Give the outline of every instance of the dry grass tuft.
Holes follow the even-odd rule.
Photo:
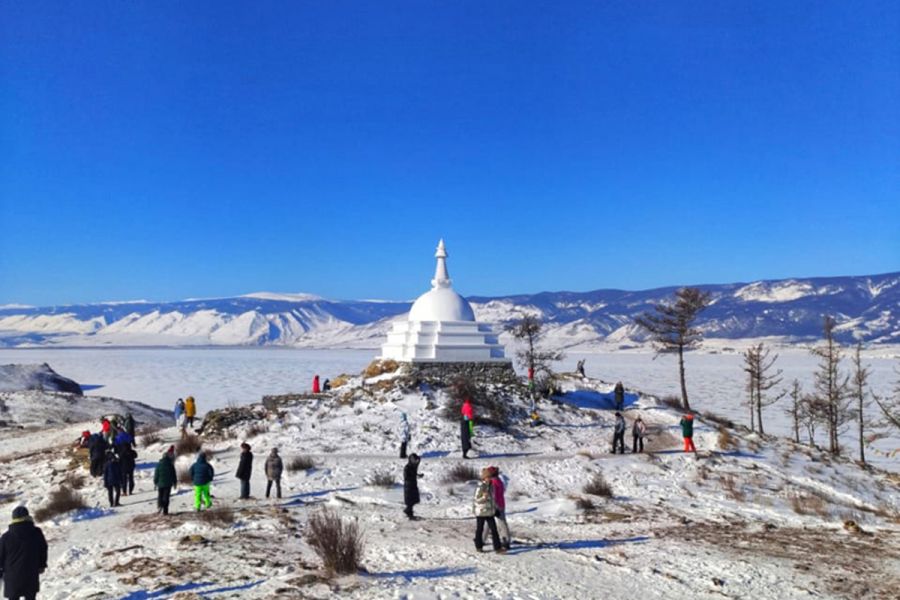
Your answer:
[[[737,447],[737,441],[727,428],[720,426],[718,430],[718,448],[725,451],[729,451]]]
[[[332,389],[340,387],[346,384],[351,380],[351,376],[346,374],[341,374],[336,377],[330,382]]]
[[[289,472],[306,471],[316,468],[316,463],[313,458],[307,455],[300,455],[291,458],[287,461],[286,468]]]
[[[368,476],[366,480],[367,485],[379,487],[391,488],[396,484],[396,480],[394,474],[387,470],[378,469]]]
[[[69,512],[75,510],[88,508],[83,496],[66,485],[62,485],[51,493],[47,502],[44,506],[35,511],[34,516],[35,521],[44,521]]]
[[[679,411],[683,410],[681,399],[677,396],[673,395],[668,395],[660,399],[660,404]]]
[[[727,474],[721,477],[722,488],[725,490],[726,496],[738,502],[742,502],[746,499],[746,495],[739,483],[733,475]]]
[[[211,525],[226,527],[234,524],[236,520],[234,510],[230,507],[224,506],[216,507],[196,513],[199,519],[204,522]]]
[[[197,453],[202,447],[202,443],[199,437],[195,435],[190,435],[179,440],[175,445],[176,455],[191,454]]]
[[[245,439],[250,439],[264,433],[268,433],[268,427],[263,423],[257,421],[250,425],[250,427],[246,430],[245,435]]]
[[[323,562],[325,568],[329,573],[340,574],[348,574],[357,572],[359,568],[364,546],[361,532],[356,521],[343,521],[335,511],[328,509],[324,509],[311,515],[308,522],[306,541]]]
[[[480,479],[480,474],[475,468],[463,463],[458,463],[449,470],[443,478],[443,483],[464,483],[475,480],[476,481]]]
[[[399,367],[399,363],[391,359],[380,360],[376,359],[368,365],[364,372],[365,376],[369,378],[378,376],[387,373],[395,372]],[[332,381],[332,386],[336,388],[336,386]]]
[[[87,482],[86,476],[82,473],[72,471],[68,472],[63,480],[62,484],[76,490],[84,488]]]
[[[581,496],[575,498],[575,503],[577,508],[583,511],[591,511],[596,509],[596,506],[590,498]]]
[[[153,430],[142,434],[139,439],[140,439],[140,445],[145,448],[152,445],[156,444],[162,441],[162,437],[158,431]]]
[[[584,485],[583,492],[587,494],[608,498],[613,498],[613,493],[612,489],[601,473],[595,473],[592,479]]]

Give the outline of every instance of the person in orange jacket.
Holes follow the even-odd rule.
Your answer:
[[[185,416],[189,427],[193,428],[193,422],[196,415],[196,405],[195,400],[192,396],[188,396],[185,400]]]

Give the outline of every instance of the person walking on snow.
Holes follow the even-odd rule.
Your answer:
[[[582,377],[583,378],[585,377],[585,373],[584,368],[585,361],[586,360],[582,359],[577,362],[576,369],[576,373]]]
[[[680,422],[684,443],[684,452],[688,452],[688,451],[696,453],[696,449],[693,442],[693,415],[689,413],[683,416]]]
[[[120,506],[120,496],[122,485],[122,472],[120,463],[115,453],[111,449],[107,453],[106,464],[104,468],[104,485],[107,489],[109,502],[111,507]]]
[[[0,578],[2,578],[5,598],[16,599],[23,597],[27,600],[34,600],[40,590],[40,576],[45,570],[47,566],[48,545],[41,529],[35,526],[25,506],[17,506],[12,513],[12,520],[8,529],[0,538]]]
[[[615,409],[618,411],[622,411],[624,408],[624,386],[620,380],[615,386],[614,391]]]
[[[236,476],[241,482],[240,499],[249,499],[250,495],[250,481],[252,470],[252,463],[253,457],[250,446],[246,442],[241,444],[242,451],[240,455],[240,461],[236,472]]]
[[[409,519],[414,519],[413,509],[414,505],[420,503],[420,498],[417,480],[423,476],[417,472],[420,462],[420,458],[417,454],[413,453],[409,457],[407,463],[404,468],[404,498],[405,508],[404,512]]]
[[[474,412],[470,401],[467,397],[463,403],[461,410],[462,418],[460,422],[460,433],[462,453],[464,459],[468,459],[468,453],[471,448],[471,439],[473,432],[473,418]]]
[[[201,450],[197,455],[196,461],[190,468],[189,472],[191,476],[195,494],[195,510],[199,512],[202,504],[207,509],[211,508],[210,484],[214,477],[214,469],[207,461],[206,454]]]
[[[488,467],[496,509],[495,517],[497,525],[499,537],[503,548],[509,550],[511,542],[511,538],[507,521],[505,515],[505,485],[499,474],[499,468],[495,466]]]
[[[615,417],[614,434],[612,446],[612,454],[616,453],[617,447],[621,454],[625,454],[624,445],[624,438],[626,427],[626,422],[620,412],[616,412]]]
[[[319,375],[317,374],[313,377],[312,393],[316,394],[320,393],[320,386]]]
[[[643,452],[643,441],[646,431],[646,426],[639,415],[632,426],[633,446],[632,452],[634,453]]]
[[[108,444],[112,443],[112,427],[110,421],[105,417],[101,419],[101,431],[105,441]]]
[[[174,453],[174,447],[170,447],[157,464],[153,476],[154,485],[157,490],[157,511],[164,515],[168,515],[169,502],[172,489],[177,484],[177,477],[173,461]]]
[[[406,413],[401,412],[400,417],[400,458],[407,458],[407,447],[410,440],[410,429]]]
[[[173,413],[174,419],[177,426],[180,426],[180,422],[181,418],[184,413],[185,409],[185,405],[184,400],[180,398],[176,401]]]
[[[266,498],[270,498],[270,492],[274,481],[276,488],[276,496],[279,500],[282,496],[281,491],[281,478],[283,470],[283,462],[278,453],[278,448],[272,448],[264,466],[265,474],[267,478]]]
[[[108,447],[101,434],[95,433],[90,436],[88,444],[90,463],[90,472],[92,477],[100,477],[103,473],[103,468],[105,456]]]
[[[135,429],[136,427],[135,420],[132,414],[129,412],[126,416],[124,426],[124,430],[131,438],[133,444],[135,440]]]
[[[137,454],[132,446],[133,440],[127,433],[123,432],[117,436],[116,450],[119,460],[122,476],[122,495],[132,495],[134,488],[134,474],[136,463]]]
[[[474,410],[471,401],[467,396],[464,401],[461,407],[461,412],[462,418],[468,423],[469,433],[470,437],[474,437]]]
[[[494,498],[494,493],[489,470],[486,468],[481,471],[481,480],[475,491],[473,506],[473,511],[476,518],[476,528],[474,542],[477,551],[482,552],[484,544],[483,537],[485,524],[489,526],[494,551],[501,554],[506,552],[500,542],[495,517],[497,510]]]
[[[192,396],[188,396],[185,401],[184,405],[184,409],[185,415],[187,422],[187,426],[193,429],[194,425],[194,419],[196,415],[196,404],[195,400]]]

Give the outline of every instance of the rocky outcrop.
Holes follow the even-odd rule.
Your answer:
[[[38,365],[34,364],[16,364],[0,365],[0,391],[5,392],[23,391],[32,390],[65,392],[80,396],[84,394],[80,385],[73,380],[62,376],[55,372],[47,363]]]

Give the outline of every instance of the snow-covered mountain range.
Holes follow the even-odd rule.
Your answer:
[[[45,345],[92,346],[275,345],[309,347],[378,347],[394,319],[403,318],[410,308],[410,302],[331,300],[305,294],[256,293],[232,298],[187,300],[172,302],[122,302],[46,307],[0,306],[0,347]],[[839,337],[843,342],[900,343],[900,272],[880,275],[777,280],[697,286],[712,293],[713,302],[698,321],[707,338],[736,339],[770,337],[797,342],[812,341],[820,336],[823,314],[836,316]],[[538,314],[545,320],[547,337],[560,346],[585,348],[603,343],[630,344],[645,341],[632,320],[654,303],[672,296],[674,286],[642,291],[600,290],[585,292],[547,292],[498,297],[469,296],[478,319],[501,326],[525,314]]]

